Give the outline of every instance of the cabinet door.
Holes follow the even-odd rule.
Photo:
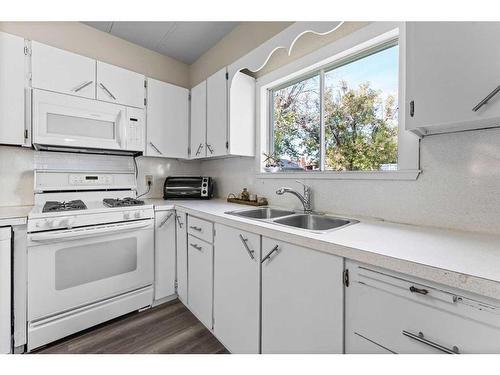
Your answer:
[[[188,307],[192,312],[207,328],[212,329],[213,273],[213,246],[188,234],[188,280],[189,284],[188,293]]]
[[[26,141],[25,138],[25,129],[27,129],[25,121],[25,89],[25,81],[26,76],[25,69],[24,39],[20,37],[0,32],[0,144],[24,145]]]
[[[207,82],[204,81],[191,89],[191,124],[190,128],[191,132],[190,139],[190,159],[202,158],[206,156],[207,106]]]
[[[139,108],[144,107],[145,90],[144,86],[145,76],[141,74],[134,72],[109,64],[97,61],[97,99],[100,100]]]
[[[187,278],[188,271],[188,267],[187,240],[187,233],[186,226],[187,221],[185,213],[177,212],[176,215],[176,241],[177,245],[176,249],[177,253],[177,291],[178,297],[186,306],[188,303],[188,276]]]
[[[262,353],[343,353],[343,286],[342,282],[343,264],[343,259],[339,257],[268,238],[262,237],[262,244]]]
[[[161,211],[155,213],[155,294],[154,292],[155,301],[175,294],[175,276],[176,262],[176,236],[175,214],[173,210]]]
[[[228,89],[230,93],[229,98],[229,121],[228,128],[229,148],[228,153],[232,155],[251,156],[255,156],[255,79],[243,73],[239,72],[234,75]]]
[[[406,73],[407,77],[406,98],[406,128],[423,134],[484,127],[497,125],[500,117],[500,92],[485,105],[477,111],[472,110],[479,102],[500,85],[500,22],[409,22],[406,26]]]
[[[187,158],[188,154],[188,140],[189,126],[188,122],[189,112],[189,90],[171,84],[148,78],[147,82],[147,131],[146,156],[159,156],[175,158]]]
[[[33,41],[32,44],[32,87],[88,98],[95,99],[96,61],[93,59],[69,52]]]
[[[207,79],[207,139],[206,143],[207,151],[207,156],[219,156],[227,154],[226,142],[227,140],[227,119],[228,115],[227,110],[227,87],[226,68],[219,71]]]
[[[215,223],[216,233],[214,247],[214,332],[217,337],[231,353],[248,353],[259,354],[260,272],[260,235],[243,231]]]

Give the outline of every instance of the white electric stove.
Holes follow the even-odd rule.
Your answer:
[[[110,319],[151,305],[153,297],[154,263],[154,207],[136,199],[136,174],[133,157],[40,152],[35,153],[35,206],[28,218],[27,295],[27,341],[28,351]]]

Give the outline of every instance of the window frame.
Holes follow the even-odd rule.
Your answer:
[[[270,102],[268,107],[269,113],[269,132],[268,136],[270,141],[269,152],[274,154],[274,96],[275,92],[291,86],[295,84],[309,79],[319,75],[320,116],[320,132],[319,153],[320,157],[319,164],[319,170],[313,171],[303,171],[307,173],[314,172],[327,172],[331,170],[325,169],[325,117],[324,106],[325,74],[339,68],[388,49],[399,45],[399,36],[379,44],[375,45],[339,60],[328,64],[306,74],[283,83],[277,86],[267,89]],[[361,172],[376,172],[368,170],[361,170]],[[399,117],[398,119],[398,132],[399,130]],[[288,172],[287,170],[282,172]]]
[[[404,126],[405,112],[405,24],[401,22],[374,22],[330,44],[285,65],[257,79],[256,88],[257,102],[257,140],[256,177],[261,178],[294,179],[298,178],[313,179],[341,179],[410,180],[416,180],[420,173],[419,146],[419,138],[406,131]],[[324,169],[324,142],[320,143],[321,150],[321,170],[315,171],[296,171],[288,170],[276,172],[265,172],[263,168],[263,153],[271,152],[274,145],[272,124],[274,111],[270,109],[274,106],[272,91],[285,87],[317,74],[322,71],[326,72],[395,45],[399,43],[398,138],[398,169],[390,171],[333,171]],[[324,131],[324,103],[321,103],[321,130]],[[320,80],[324,86],[324,76]],[[324,87],[321,87],[322,97]],[[324,134],[320,136],[324,141]]]

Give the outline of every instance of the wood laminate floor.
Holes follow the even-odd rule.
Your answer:
[[[224,347],[200,321],[178,300],[175,300],[139,313],[132,313],[105,323],[56,342],[40,349],[33,353],[46,354],[133,354],[137,353],[148,354],[209,354],[228,353]]]

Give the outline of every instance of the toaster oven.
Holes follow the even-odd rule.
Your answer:
[[[164,199],[209,199],[213,197],[213,179],[209,177],[198,176],[190,177],[175,177],[167,177],[164,184]]]

